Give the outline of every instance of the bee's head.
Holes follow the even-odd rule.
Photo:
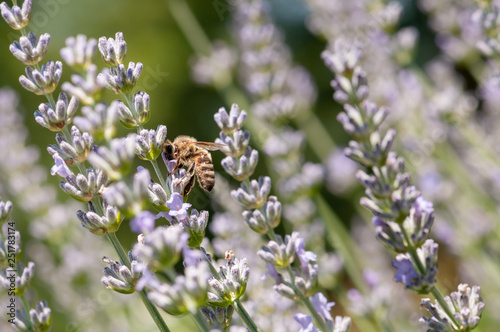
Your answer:
[[[177,152],[177,146],[176,146],[169,140],[165,141],[164,150],[167,160],[174,160]]]

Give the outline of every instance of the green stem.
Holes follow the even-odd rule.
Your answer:
[[[326,332],[328,331],[324,320],[318,313],[308,298],[302,294],[302,293],[296,286],[294,282],[295,277],[293,272],[290,266],[287,266],[287,271],[289,274],[291,281],[289,285],[293,289],[295,294],[299,297],[302,303],[308,310],[312,316],[312,317],[315,322],[316,327],[320,329],[321,331]]]
[[[147,294],[144,289],[140,292],[138,292],[141,297],[142,300],[148,311],[155,322],[159,330],[159,331],[164,332],[170,332],[170,331],[160,314],[157,309],[150,301],[147,297]]]
[[[210,328],[200,311],[197,311],[193,316],[200,330],[205,332],[209,332],[210,330]]]
[[[154,160],[150,160],[151,163],[157,176],[159,181],[167,194],[170,195],[170,189],[167,187],[166,182],[159,167],[157,160],[156,159]]]
[[[446,301],[439,290],[438,290],[436,286],[434,286],[431,291],[431,293],[442,308],[446,313],[448,317],[453,323],[457,328],[461,326],[456,320],[448,305]]]
[[[260,330],[252,319],[241,303],[239,299],[234,300],[234,306],[235,310],[238,314],[249,331],[254,332],[259,332]]]
[[[122,264],[126,265],[129,269],[131,267],[130,262],[128,256],[126,252],[123,248],[119,240],[116,235],[116,233],[111,233],[107,232],[106,235],[107,239],[110,241],[119,257]]]
[[[20,298],[23,305],[24,310],[26,313],[26,314],[28,318],[30,314],[29,313],[30,308],[24,295],[25,294],[23,294],[19,295],[19,299]],[[30,319],[28,319],[28,325],[27,327],[29,332],[35,332]]]
[[[411,257],[413,262],[416,266],[420,275],[424,275],[426,272],[426,270],[421,261],[416,250],[416,249],[411,241],[410,237],[408,233],[402,224],[401,222],[400,225],[400,229],[404,237],[407,244],[408,252],[409,253]]]

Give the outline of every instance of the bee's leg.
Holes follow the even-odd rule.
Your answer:
[[[177,162],[175,167],[174,168],[168,175],[168,176],[172,175],[175,171],[183,167],[184,165],[181,163]]]
[[[194,185],[195,181],[195,178],[194,173],[190,178],[184,189],[184,195],[182,196],[186,197],[189,193]]]
[[[186,196],[194,185],[195,175],[195,169],[196,165],[194,162],[189,168],[186,173],[180,180],[180,182],[176,185],[180,185],[182,183],[186,183],[184,191],[184,196]]]

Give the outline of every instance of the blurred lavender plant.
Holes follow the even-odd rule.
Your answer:
[[[316,255],[312,252],[306,251],[304,241],[296,231],[284,238],[274,233],[281,220],[281,204],[275,196],[269,196],[271,188],[271,179],[267,177],[259,177],[258,181],[250,179],[258,161],[258,152],[248,146],[250,133],[241,129],[246,117],[246,111],[240,111],[237,105],[233,104],[229,113],[222,107],[213,117],[221,130],[220,137],[214,142],[227,144],[228,148],[224,151],[227,157],[222,160],[222,165],[227,173],[237,180],[241,182],[241,186],[236,190],[231,191],[231,195],[245,210],[242,214],[245,222],[253,231],[259,234],[266,234],[270,241],[258,251],[259,257],[265,261],[268,269],[267,274],[275,280],[276,284],[274,288],[280,295],[295,301],[300,301],[308,310],[311,316],[300,314],[295,315],[295,320],[302,325],[302,330],[340,331],[348,331],[350,327],[350,318],[337,316],[334,321],[329,312],[332,304],[328,302],[322,293],[316,293],[317,284],[318,268]],[[296,257],[300,262],[300,269],[291,268]],[[284,278],[278,270],[285,270],[289,278]]]
[[[472,302],[463,303],[463,307],[456,312],[455,307],[447,303],[435,285],[437,273],[437,252],[438,246],[432,239],[427,239],[434,219],[434,212],[432,203],[425,201],[415,187],[410,185],[410,175],[404,172],[404,160],[391,150],[396,132],[390,128],[383,136],[380,126],[388,112],[384,107],[379,108],[367,99],[369,91],[365,74],[359,64],[361,53],[356,47],[348,46],[345,41],[337,40],[333,46],[333,50],[326,50],[322,56],[326,64],[336,75],[331,84],[335,91],[333,99],[344,105],[345,112],[340,113],[338,117],[344,128],[353,138],[345,152],[346,156],[369,168],[372,174],[359,170],[357,177],[365,188],[367,197],[362,198],[360,203],[374,214],[373,222],[376,227],[377,237],[390,250],[398,254],[392,264],[397,268],[395,281],[404,283],[406,288],[422,294],[432,293],[441,309],[438,315],[437,310],[428,310],[433,317],[421,319],[429,326],[431,331],[438,331],[445,328],[456,331],[462,330],[471,331],[477,326],[484,304],[477,295]],[[421,303],[429,303],[428,298]],[[441,325],[433,323],[437,320]],[[423,305],[430,309],[429,305]]]

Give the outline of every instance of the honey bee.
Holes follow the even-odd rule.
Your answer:
[[[203,189],[209,192],[213,189],[215,181],[215,175],[211,155],[208,150],[214,151],[222,148],[226,145],[223,144],[207,142],[198,142],[195,138],[183,135],[175,138],[173,142],[167,140],[164,145],[164,152],[167,160],[176,160],[176,165],[171,173],[180,168],[187,166],[187,173],[181,179],[181,183],[186,183],[184,190],[184,197],[188,194],[194,185],[196,175],[198,182]]]

